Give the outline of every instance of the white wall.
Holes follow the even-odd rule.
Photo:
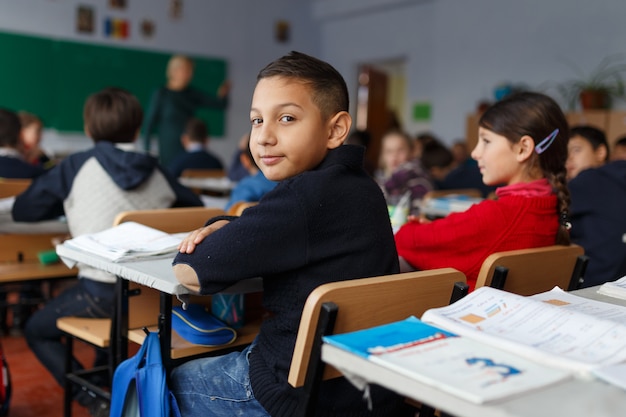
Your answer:
[[[272,60],[294,49],[319,56],[319,34],[310,17],[308,0],[264,0],[261,4],[245,0],[184,0],[183,13],[181,19],[173,20],[168,14],[169,0],[128,0],[126,9],[121,11],[109,8],[107,0],[0,0],[0,31],[14,32],[68,40],[100,43],[166,52],[223,58],[228,62],[228,74],[233,84],[231,104],[228,110],[225,137],[212,139],[210,147],[228,163],[240,137],[249,127],[249,106],[258,71]],[[90,146],[90,142],[83,135],[68,135],[46,130],[43,143],[49,149],[63,152],[69,148],[78,149]],[[131,22],[131,37],[126,40],[107,39],[103,36],[102,23],[105,16],[124,18]],[[93,6],[96,13],[96,27],[93,35],[77,34],[74,30],[76,9],[79,4]],[[274,24],[279,18],[291,22],[291,40],[285,44],[274,41]],[[139,34],[139,22],[144,19],[152,19],[156,24],[156,29],[152,38],[146,39]]]
[[[424,0],[411,2],[399,0],[369,0],[367,7],[359,13],[354,11],[361,0],[316,0],[313,5],[321,28],[321,57],[336,65],[346,78],[352,90],[356,89],[356,69],[359,63],[404,56],[407,63],[408,103],[429,99],[433,105],[433,116],[430,128],[448,142],[465,135],[465,115],[472,112],[480,99],[493,99],[493,89],[500,82],[524,83],[536,89],[549,81],[561,81],[576,75],[568,62],[574,62],[583,70],[588,71],[607,55],[626,52],[626,2],[619,0],[574,1],[570,0],[526,0],[522,2],[508,0]],[[408,131],[415,134],[418,124],[406,124]],[[351,17],[341,12],[350,6],[354,7]],[[563,103],[552,88],[546,92]],[[378,3],[381,7],[373,7],[371,3]]]

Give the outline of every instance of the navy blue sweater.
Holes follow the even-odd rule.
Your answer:
[[[582,246],[590,258],[583,285],[587,287],[601,284],[608,281],[612,281],[626,275],[626,161],[615,161],[598,168],[585,170],[570,181],[568,185],[571,195],[571,204],[570,209],[572,226],[571,233],[572,241]]]
[[[292,416],[299,405],[300,391],[288,386],[287,377],[302,310],[307,297],[314,288],[328,282],[395,273],[399,271],[397,254],[384,198],[380,189],[363,168],[363,149],[348,144],[331,151],[317,168],[281,182],[261,200],[260,204],[245,211],[243,215],[209,236],[190,254],[178,254],[173,264],[189,264],[199,277],[202,294],[215,293],[242,279],[263,276],[263,305],[273,315],[261,325],[257,346],[250,355],[250,377],[255,396],[273,417]],[[389,413],[390,402],[374,410],[374,414],[369,413],[360,393],[343,379],[326,384],[322,389],[319,415],[365,416]]]

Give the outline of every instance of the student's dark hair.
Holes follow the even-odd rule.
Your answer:
[[[14,148],[18,145],[21,126],[19,118],[15,112],[4,108],[0,108],[0,146]]]
[[[313,95],[312,99],[319,109],[324,119],[328,119],[338,112],[349,111],[349,95],[345,81],[339,72],[329,64],[316,58],[297,51],[293,51],[288,54],[272,62],[260,71],[257,77],[257,82],[264,78],[275,77],[282,77],[294,79],[309,86]]]
[[[201,143],[205,143],[207,139],[209,134],[208,129],[206,124],[203,120],[196,118],[190,118],[186,124],[184,133],[186,134],[191,142]]]
[[[505,137],[513,144],[518,143],[523,136],[530,136],[536,145],[556,130],[560,129],[553,142],[541,153],[533,152],[531,164],[538,164],[541,170],[557,194],[558,200],[557,209],[561,226],[557,234],[556,243],[565,245],[569,244],[569,213],[570,195],[567,185],[565,164],[567,157],[567,143],[569,139],[569,131],[568,124],[564,115],[558,104],[551,98],[544,94],[531,92],[523,92],[508,96],[490,107],[484,112],[479,121],[479,126]]]
[[[574,136],[578,136],[589,142],[593,149],[596,150],[601,147],[603,147],[606,149],[606,153],[605,162],[609,160],[609,146],[606,137],[605,133],[601,130],[592,126],[584,125],[578,125],[570,128],[570,138],[573,138]]]
[[[114,87],[110,87],[102,90],[89,96],[84,105],[83,115],[85,127],[89,135],[95,142],[102,141],[107,141],[115,143],[126,143],[134,141],[141,125],[143,117],[143,111],[140,103],[134,95],[123,89]]]
[[[421,163],[425,169],[430,170],[435,167],[440,168],[444,168],[449,166],[454,162],[454,157],[450,149],[438,140],[434,140],[427,143],[423,146],[421,158]]]
[[[626,146],[626,136],[620,138],[615,142],[615,146]]]

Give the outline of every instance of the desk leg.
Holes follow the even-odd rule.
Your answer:
[[[171,316],[172,308],[172,295],[161,291],[160,296],[160,301],[159,330],[159,338],[163,363],[168,375],[171,370],[173,365],[173,361],[171,357],[171,336],[172,320]]]
[[[112,321],[112,326],[114,326],[114,331],[112,331],[112,338],[111,343],[113,347],[114,369],[124,360],[128,357],[128,306],[129,288],[128,281],[118,276],[116,283],[116,303],[114,317]]]

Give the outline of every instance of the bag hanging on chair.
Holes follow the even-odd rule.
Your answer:
[[[133,356],[120,363],[116,369],[113,378],[110,417],[181,417],[174,397],[167,386],[166,371],[163,365],[158,334],[150,331],[138,352]]]

